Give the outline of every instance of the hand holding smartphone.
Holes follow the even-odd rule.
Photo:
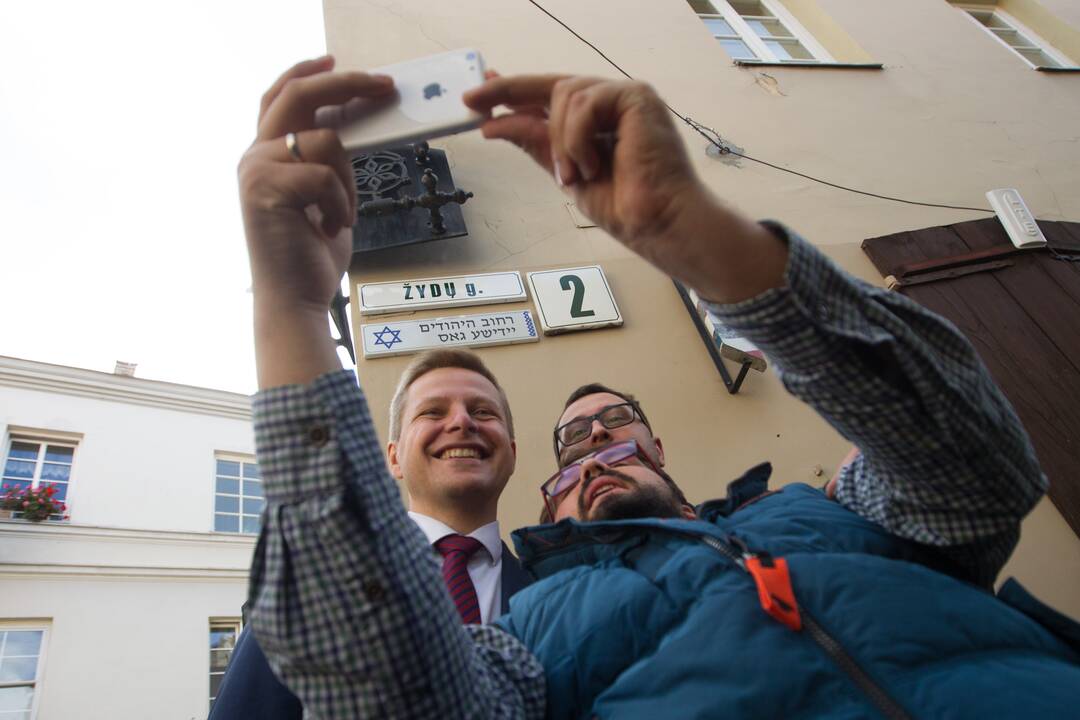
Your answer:
[[[483,115],[465,106],[462,100],[463,93],[484,83],[484,62],[479,52],[473,49],[461,49],[392,65],[370,69],[370,73],[393,77],[396,93],[382,100],[358,99],[342,105],[319,108],[316,114],[317,125],[335,128],[346,151],[352,155],[388,147],[409,144],[477,128],[484,119]]]

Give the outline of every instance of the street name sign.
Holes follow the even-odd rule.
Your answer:
[[[520,272],[513,271],[468,275],[358,284],[358,291],[360,315],[374,315],[423,309],[448,308],[521,301],[527,298]]]
[[[480,346],[535,342],[539,339],[532,313],[527,310],[515,310],[443,317],[431,319],[365,324],[361,325],[362,349],[364,358],[383,357],[413,353],[431,349],[468,346]]]

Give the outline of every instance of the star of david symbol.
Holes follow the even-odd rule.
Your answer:
[[[403,342],[400,337],[401,331],[392,329],[388,326],[384,326],[383,330],[374,332],[375,342],[376,346],[381,345],[391,350],[394,344]]]
[[[353,173],[356,186],[357,194],[374,198],[386,193],[410,181],[409,174],[402,156],[388,151],[381,151],[358,156],[352,162]]]

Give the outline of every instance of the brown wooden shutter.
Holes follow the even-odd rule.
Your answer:
[[[1047,249],[1016,251],[997,217],[901,233],[865,240],[862,247],[882,275],[899,277],[901,286],[896,289],[956,324],[976,348],[993,377],[1013,405],[1031,437],[1043,469],[1052,483],[1048,496],[1080,537],[1080,263],[1055,259]],[[1071,248],[1080,243],[1080,223],[1038,221],[1049,243]],[[953,274],[961,276],[927,281],[933,276]]]

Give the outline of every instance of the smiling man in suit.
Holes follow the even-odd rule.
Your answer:
[[[390,438],[386,453],[392,475],[407,486],[410,515],[443,558],[443,574],[464,622],[492,622],[507,609],[509,596],[528,583],[528,577],[502,542],[496,517],[498,500],[515,467],[516,447],[509,403],[497,380],[475,354],[461,350],[438,350],[421,355],[405,369],[390,405]],[[469,552],[467,569],[475,592],[476,608],[472,607],[468,586],[459,587],[452,576],[450,552]],[[464,546],[464,551],[444,548]]]
[[[405,485],[409,499],[409,514],[431,546],[463,623],[491,623],[508,610],[508,598],[531,581],[502,540],[496,518],[499,497],[515,468],[516,453],[512,417],[506,395],[491,372],[475,354],[461,350],[439,350],[420,355],[405,368],[391,402],[387,462],[393,476]],[[210,720],[235,720],[252,717],[274,720],[302,720],[302,703],[274,675],[253,635],[246,631],[240,637],[212,709]]]

